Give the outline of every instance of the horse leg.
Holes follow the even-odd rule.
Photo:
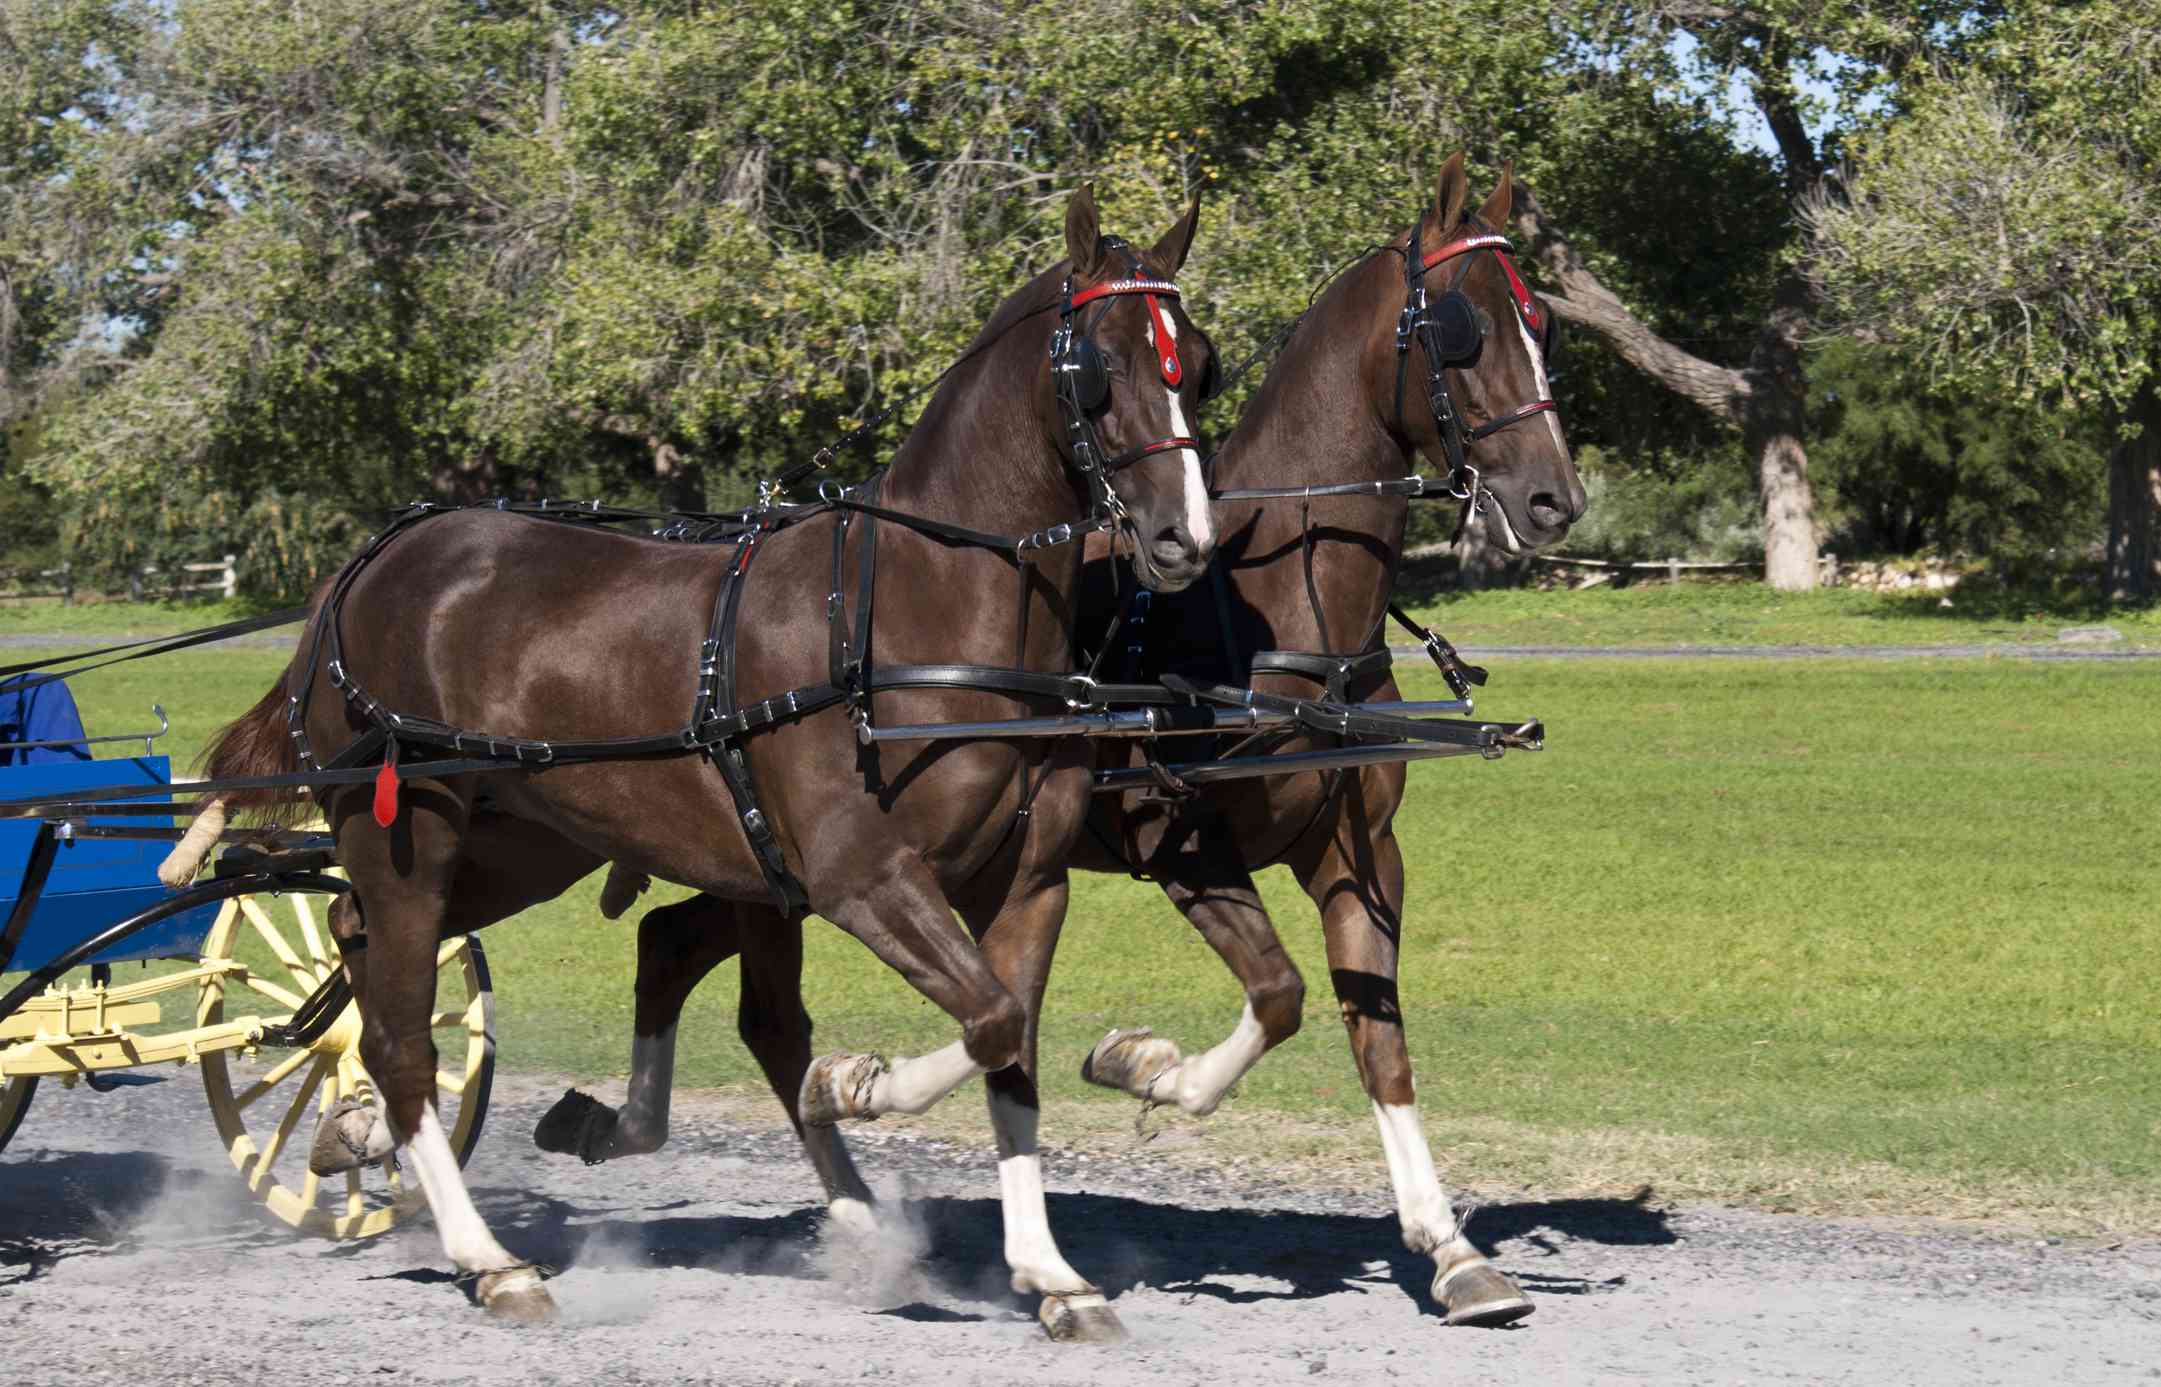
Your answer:
[[[639,924],[631,1066],[626,1099],[620,1112],[572,1088],[535,1124],[534,1141],[541,1150],[577,1155],[588,1164],[655,1151],[667,1142],[677,1028],[687,997],[711,971],[740,950],[744,939],[731,905],[701,893],[648,911]]]
[[[799,1109],[805,1080],[811,1065],[812,1022],[802,1000],[803,925],[767,907],[740,905],[735,908],[746,916],[770,916],[744,925],[737,1031],[784,1108],[822,1184],[830,1220],[851,1232],[865,1234],[877,1231],[876,1199],[855,1166],[842,1135],[834,1125],[807,1125]]]
[[[998,1148],[1005,1255],[1014,1292],[1042,1294],[1039,1319],[1054,1341],[1113,1342],[1126,1338],[1124,1328],[1099,1289],[1079,1275],[1064,1258],[1049,1228],[1039,1149],[1038,1024],[1049,972],[1067,907],[1068,886],[1062,881],[1006,904],[983,932],[980,946],[992,970],[1025,1007],[1026,1017],[1018,1061],[986,1075],[986,1097]]]
[[[1331,977],[1360,1076],[1375,1114],[1397,1202],[1403,1239],[1410,1251],[1432,1257],[1437,1265],[1433,1291],[1452,1325],[1502,1325],[1532,1313],[1533,1305],[1512,1280],[1492,1265],[1465,1235],[1438,1175],[1417,1108],[1397,985],[1401,914],[1404,886],[1402,856],[1391,826],[1372,833],[1362,826],[1372,819],[1355,797],[1325,845],[1309,860],[1292,866],[1321,912]]]
[[[1082,1076],[1086,1081],[1125,1092],[1150,1104],[1174,1104],[1193,1116],[1210,1115],[1265,1052],[1293,1036],[1300,1027],[1305,987],[1260,901],[1256,885],[1220,820],[1211,819],[1193,832],[1178,852],[1159,852],[1150,862],[1170,899],[1232,970],[1245,991],[1245,1009],[1231,1036],[1200,1055],[1186,1059],[1176,1043],[1145,1028],[1110,1031],[1083,1062]]]
[[[469,818],[462,837],[463,849],[444,910],[443,937],[476,931],[562,893],[601,861],[543,826],[498,815],[482,814]],[[351,1100],[337,1104],[319,1120],[310,1155],[310,1170],[326,1177],[380,1161],[397,1145],[379,1107]],[[347,893],[334,901],[328,916],[329,927],[345,958],[345,972],[362,1016],[366,1016],[365,920],[357,893]]]
[[[473,1203],[437,1112],[437,1054],[431,1026],[439,948],[464,846],[467,806],[440,784],[411,780],[402,787],[405,807],[390,829],[380,829],[366,811],[337,814],[338,854],[361,898],[367,933],[361,1052],[366,1069],[379,1088],[390,1127],[428,1199],[446,1253],[462,1275],[473,1278],[475,1297],[490,1313],[511,1320],[536,1321],[553,1317],[554,1305],[536,1269],[511,1255],[495,1238]],[[334,808],[361,811],[359,795],[346,795]]]

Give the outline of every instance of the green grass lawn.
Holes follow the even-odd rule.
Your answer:
[[[1707,646],[1790,645],[1823,646],[2054,644],[2065,629],[2107,625],[2125,639],[2109,649],[2161,647],[2161,607],[2125,608],[2079,594],[2004,589],[1979,583],[1950,593],[1876,593],[1840,587],[1799,594],[1778,592],[1759,583],[1692,580],[1566,591],[1519,589],[1425,595],[1410,608],[1461,646]]]
[[[1551,1188],[1652,1182],[1665,1192],[1790,1207],[2014,1213],[2073,1226],[2161,1228],[2161,865],[2153,846],[2161,668],[1977,659],[1919,663],[1518,660],[1497,665],[1481,711],[1548,720],[1548,752],[1418,765],[1400,825],[1410,867],[1404,991],[1428,1124],[1454,1180]],[[1228,1033],[1241,1003],[1230,977],[1150,885],[1097,876],[1079,881],[1043,1028],[1051,1126],[1127,1123],[1133,1106],[1079,1084],[1078,1061],[1106,1026],[1148,1024],[1194,1049]],[[597,881],[486,936],[497,979],[505,1062],[590,1079],[620,1073],[627,1060],[634,928],[596,916]],[[1227,1108],[1233,1124],[1279,1113],[1306,1133],[1336,1131],[1377,1171],[1369,1119],[1334,1016],[1313,909],[1280,870],[1264,878],[1271,907],[1313,990],[1303,1032],[1262,1064]],[[811,922],[809,994],[822,1048],[912,1053],[953,1039],[952,1025],[839,930]],[[136,726],[153,697],[174,713],[179,755],[259,694],[284,657],[246,651],[183,654],[91,676],[81,690],[92,727]],[[758,1079],[734,1037],[732,965],[692,1001],[678,1077],[684,1084],[756,1087]],[[945,1106],[968,1131],[980,1109],[966,1101]]]

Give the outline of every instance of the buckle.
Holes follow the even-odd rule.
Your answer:
[[[1097,682],[1091,676],[1084,674],[1076,674],[1068,677],[1067,684],[1071,687],[1076,687],[1086,696],[1078,700],[1069,693],[1064,699],[1069,710],[1079,711],[1095,706],[1098,701],[1096,696]]]

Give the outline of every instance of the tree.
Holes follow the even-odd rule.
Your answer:
[[[1910,103],[1859,142],[1841,196],[1819,198],[1811,210],[1818,282],[1836,323],[1906,353],[1949,387],[2105,419],[2116,439],[2110,462],[2106,585],[2117,601],[2161,597],[2161,405],[2154,382],[2161,345],[2161,39],[2148,5],[2102,0],[2095,4],[2035,6],[1918,89]]]
[[[1817,583],[1815,509],[1804,442],[1807,382],[1803,352],[1819,302],[1793,208],[1819,184],[1837,146],[1838,125],[1812,135],[1809,121],[1826,114],[1808,91],[1829,90],[1847,120],[1868,101],[1894,91],[1903,74],[1991,19],[1993,7],[1931,2],[1828,7],[1810,0],[1776,0],[1748,5],[1658,0],[1641,5],[1586,5],[1573,12],[1573,26],[1614,71],[1647,74],[1675,98],[1736,83],[1744,89],[1775,143],[1786,206],[1777,218],[1787,247],[1778,271],[1755,302],[1755,331],[1744,360],[1728,363],[1694,353],[1663,337],[1608,286],[1566,230],[1570,221],[1548,214],[1534,199],[1519,205],[1521,228],[1536,241],[1540,262],[1561,286],[1553,305],[1562,318],[1597,332],[1633,365],[1739,432],[1757,482],[1763,512],[1766,579],[1781,589],[1807,589]]]

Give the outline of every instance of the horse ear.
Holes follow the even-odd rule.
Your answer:
[[[1505,233],[1509,227],[1512,216],[1513,196],[1512,161],[1504,161],[1499,184],[1483,205],[1478,215],[1480,219],[1489,229]]]
[[[1152,261],[1158,265],[1166,267],[1166,273],[1174,278],[1185,263],[1197,225],[1200,198],[1197,193],[1189,208],[1180,221],[1167,230],[1156,244],[1151,254]]]
[[[1468,200],[1468,183],[1464,168],[1464,154],[1459,149],[1444,165],[1439,176],[1434,211],[1437,221],[1433,229],[1437,236],[1445,238],[1452,233],[1461,220]]]
[[[1075,278],[1084,278],[1094,275],[1100,259],[1101,231],[1091,183],[1082,186],[1070,199],[1065,213],[1065,230],[1068,257]]]

